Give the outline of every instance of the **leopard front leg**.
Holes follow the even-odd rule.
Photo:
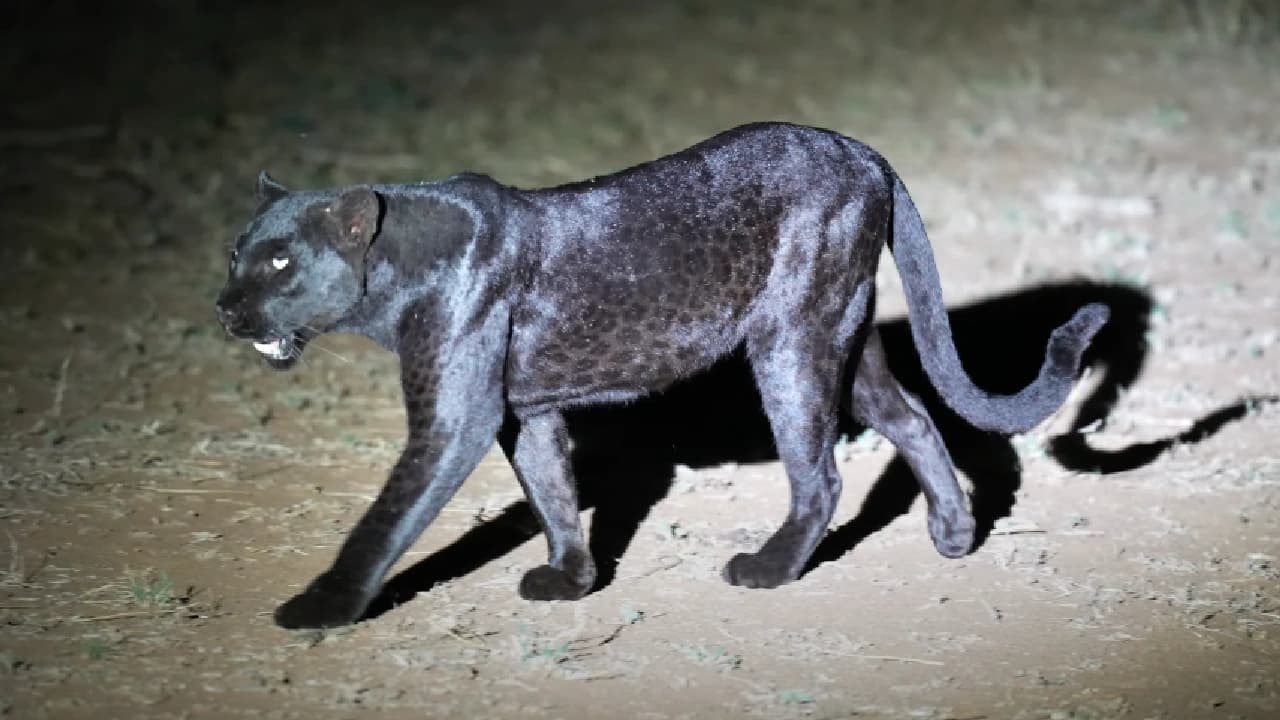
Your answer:
[[[312,581],[305,590],[280,606],[275,613],[276,624],[286,628],[327,628],[350,624],[359,620],[379,591],[386,572],[436,516],[484,454],[479,438],[486,434],[484,424],[478,424],[462,437],[445,438],[426,434],[413,436],[382,490],[348,537],[331,568]],[[442,462],[443,456],[452,456],[455,460]],[[487,437],[492,439],[494,430],[488,430]],[[442,452],[431,452],[434,446]]]
[[[491,446],[503,419],[501,373],[505,324],[498,318],[465,335],[438,342],[438,349],[412,337],[402,350],[401,370],[409,428],[407,446],[376,499],[347,538],[331,568],[315,579],[305,590],[279,607],[275,614],[276,623],[285,628],[325,628],[350,624],[360,619],[380,589],[385,574],[430,523]]]

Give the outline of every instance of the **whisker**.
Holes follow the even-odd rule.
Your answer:
[[[350,359],[337,352],[323,346],[323,345],[312,344],[308,346],[321,350],[342,361],[349,364],[354,362]]]

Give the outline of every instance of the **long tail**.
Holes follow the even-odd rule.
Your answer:
[[[1078,373],[1081,356],[1095,334],[1109,319],[1109,310],[1104,304],[1092,303],[1079,309],[1070,320],[1052,331],[1044,361],[1035,380],[1016,394],[1004,396],[990,394],[975,386],[965,371],[956,351],[948,318],[941,294],[941,285],[933,255],[921,218],[902,181],[895,174],[892,234],[889,245],[904,288],[913,340],[927,375],[945,403],[967,421],[978,428],[1008,434],[1026,431],[1045,419],[1064,402]]]

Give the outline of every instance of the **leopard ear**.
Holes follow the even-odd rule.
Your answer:
[[[256,192],[256,196],[259,202],[266,202],[275,200],[289,192],[286,188],[275,180],[263,169],[257,179]]]
[[[324,213],[336,224],[338,231],[334,241],[335,247],[344,252],[364,249],[368,246],[377,230],[380,211],[379,199],[374,191],[364,187],[357,187],[347,190],[323,209]]]

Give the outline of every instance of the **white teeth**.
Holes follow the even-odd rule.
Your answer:
[[[252,346],[259,352],[274,359],[282,359],[287,356],[286,349],[286,340],[282,338],[273,341],[264,343],[254,342]]]

